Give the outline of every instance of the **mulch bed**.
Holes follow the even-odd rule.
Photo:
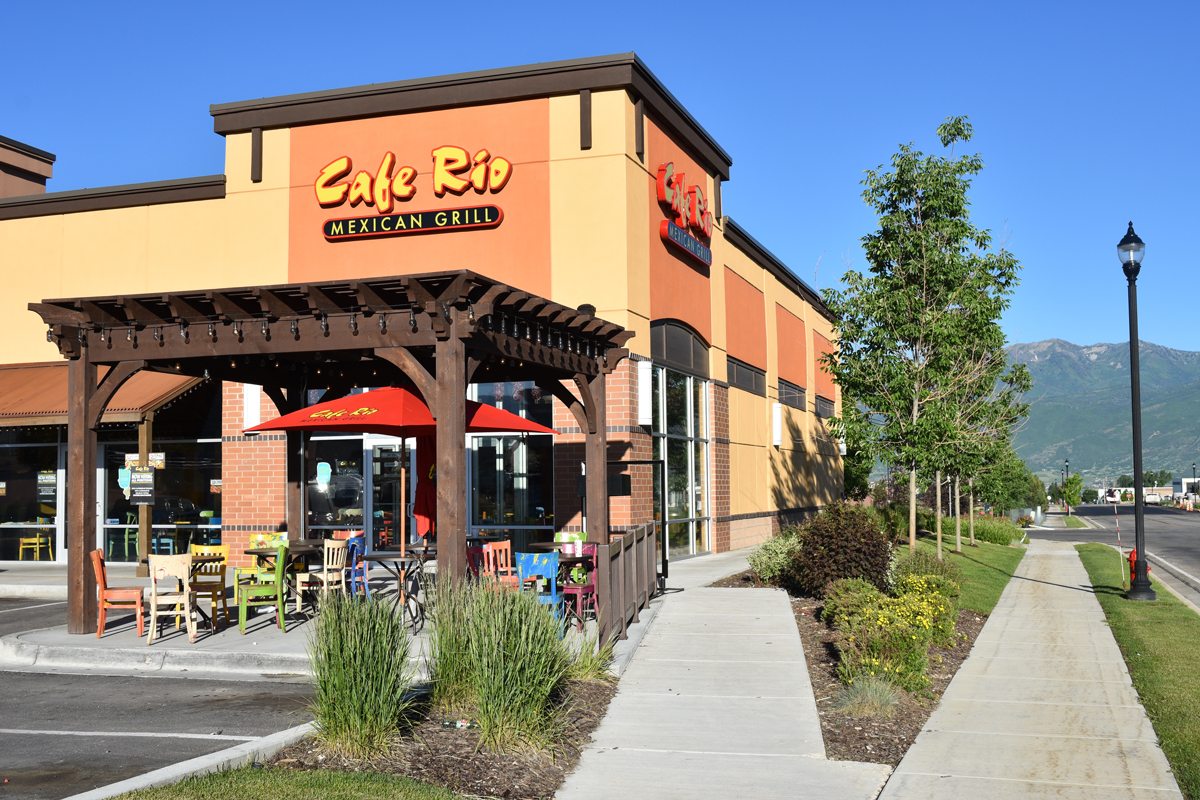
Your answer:
[[[837,659],[834,632],[816,617],[822,603],[818,598],[792,597],[792,606],[804,649],[828,758],[897,765],[923,727],[954,675],[968,655],[987,618],[973,612],[960,610],[957,622],[958,639],[952,648],[932,648],[930,652],[930,688],[919,696],[901,691],[901,701],[892,718],[868,718],[852,717],[834,710],[834,704],[843,686],[836,675]],[[734,588],[774,588],[759,581],[749,570],[711,584],[715,587]]]
[[[569,685],[564,735],[560,738],[559,752],[548,753],[530,748],[522,752],[496,754],[481,748],[475,729],[443,727],[443,714],[432,712],[421,717],[408,732],[396,737],[387,755],[371,760],[349,759],[330,752],[312,737],[283,750],[269,763],[273,766],[304,770],[319,769],[378,772],[399,775],[442,786],[469,797],[538,800],[552,797],[577,762],[593,731],[598,725],[616,691],[616,683],[575,681]]]

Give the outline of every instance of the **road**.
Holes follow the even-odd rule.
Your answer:
[[[311,719],[307,709],[312,689],[304,683],[251,682],[159,677],[117,677],[88,674],[0,672],[0,798],[61,798],[301,724]],[[0,599],[0,635],[62,623],[64,604],[39,600]]]
[[[1174,576],[1200,593],[1200,513],[1188,513],[1169,508],[1146,506],[1144,516],[1147,547],[1153,567],[1155,557],[1166,560],[1170,565],[1192,577]],[[1029,531],[1031,537],[1053,540],[1088,541],[1116,544],[1116,530],[1119,523],[1121,543],[1127,549],[1134,545],[1134,506],[1127,504],[1115,505],[1084,505],[1072,509],[1072,513],[1082,518],[1094,527],[1079,529]],[[1155,570],[1156,577],[1163,577]]]

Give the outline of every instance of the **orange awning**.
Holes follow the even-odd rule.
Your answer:
[[[0,365],[0,427],[66,425],[68,409],[68,364],[59,363]],[[101,423],[138,423],[146,412],[156,410],[202,382],[200,378],[156,372],[140,371],[119,388],[102,416]],[[105,368],[101,367],[98,374],[103,377]]]

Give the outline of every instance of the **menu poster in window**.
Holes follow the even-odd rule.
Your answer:
[[[152,452],[148,454],[147,465],[156,469],[164,469],[166,460],[165,456],[165,452]],[[125,467],[133,467],[139,465],[141,461],[137,453],[125,453]]]
[[[210,479],[209,483],[210,487],[210,494],[221,494],[222,486],[222,479]]]
[[[57,496],[57,472],[54,470],[44,470],[38,472],[37,482],[38,496],[39,500],[54,500]]]
[[[155,498],[154,482],[155,476],[155,467],[132,466],[130,470],[130,503],[136,505],[153,505]]]
[[[6,481],[0,481],[0,496],[6,496],[7,493],[6,488]]]

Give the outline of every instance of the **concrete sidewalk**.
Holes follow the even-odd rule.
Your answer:
[[[822,734],[801,643],[787,594],[775,589],[702,589],[710,581],[746,569],[746,551],[671,563],[668,595],[654,602],[660,606],[620,681],[618,692],[577,767],[556,796],[560,800],[589,800],[600,797],[711,798],[828,798],[850,800],[874,798],[890,771],[889,766],[825,760]]]
[[[1179,789],[1130,680],[1128,671],[1072,543],[1033,541],[963,665],[924,728],[882,792],[879,800],[939,800],[943,798],[1105,798],[1109,800],[1182,798]]]

